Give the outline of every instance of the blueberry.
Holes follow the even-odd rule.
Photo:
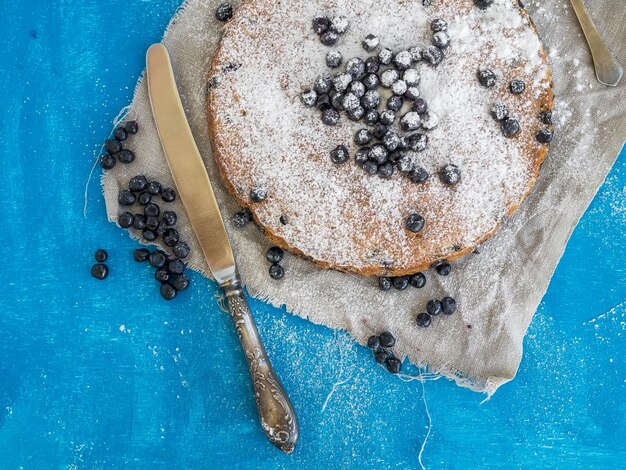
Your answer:
[[[350,93],[359,98],[363,97],[366,91],[366,87],[365,86],[362,82],[358,81],[353,81],[350,86],[349,89]]]
[[[354,140],[355,143],[360,146],[366,145],[371,142],[372,138],[372,134],[369,130],[364,128],[365,129],[360,129],[355,133]],[[346,152],[347,154],[347,149]]]
[[[110,139],[105,141],[105,147],[108,153],[113,154],[117,153],[123,150],[123,144],[119,141],[115,139]]]
[[[329,50],[326,56],[326,65],[330,68],[338,68],[341,64],[343,60],[343,56],[342,55],[339,51],[335,50]]]
[[[279,264],[275,263],[270,266],[269,270],[269,274],[272,279],[278,280],[284,277],[284,268]]]
[[[136,200],[136,196],[130,191],[126,190],[122,190],[119,194],[118,199],[119,204],[122,206],[130,206],[134,204]]]
[[[379,280],[379,288],[384,291],[387,291],[391,289],[393,285],[393,282],[391,278],[387,277],[380,277]]]
[[[100,280],[104,280],[108,275],[109,271],[109,269],[107,265],[98,263],[99,264],[94,264],[91,269],[91,275],[95,278]]]
[[[368,109],[365,113],[363,118],[365,123],[370,126],[374,126],[378,123],[380,115],[377,110],[373,109]]]
[[[177,294],[177,292],[175,288],[169,284],[167,283],[162,283],[160,289],[160,293],[162,297],[166,300],[171,300],[175,298]]]
[[[424,218],[420,214],[414,213],[408,216],[405,223],[405,227],[410,231],[416,233],[420,232],[423,228],[425,224]]]
[[[389,153],[388,160],[388,161],[395,164],[396,163],[405,155],[404,151],[399,149]],[[402,140],[402,138],[399,139]]]
[[[418,98],[413,102],[412,106],[412,110],[418,113],[419,114],[423,114],[427,112],[428,108],[427,102],[423,99],[422,98]]]
[[[400,143],[400,138],[397,133],[392,131],[388,131],[383,137],[382,141],[386,148],[391,152],[395,150],[399,147]]]
[[[182,292],[183,291],[189,287],[189,278],[183,274],[180,275],[173,279],[175,280],[170,279],[170,283],[178,292]]]
[[[376,90],[368,90],[363,96],[360,101],[362,106],[366,109],[371,110],[375,110],[379,106],[381,99],[379,92]]]
[[[160,224],[158,218],[155,216],[146,216],[145,225],[145,226],[147,230],[156,231],[158,230]]]
[[[384,65],[389,65],[393,59],[393,53],[390,49],[384,48],[383,48],[379,51],[378,58],[380,63]]]
[[[408,88],[407,83],[403,80],[396,80],[398,81],[394,82],[391,88],[392,92],[394,95],[401,96],[405,94]]]
[[[145,215],[141,214],[137,214],[134,216],[133,227],[134,229],[139,230],[144,230],[146,227],[146,219]]]
[[[177,221],[177,216],[175,212],[171,211],[164,211],[162,215],[162,221],[163,221],[165,225],[170,226],[175,225]]]
[[[124,128],[128,134],[129,134],[133,135],[138,133],[139,127],[138,123],[136,121],[132,120],[125,123]]]
[[[548,125],[552,125],[553,123],[553,118],[552,111],[547,110],[549,111],[542,111],[539,116],[540,120],[545,124]]]
[[[380,62],[377,56],[370,56],[372,57],[368,57],[365,61],[365,69],[366,73],[371,74],[375,74],[379,71],[380,67]]]
[[[441,314],[442,312],[442,303],[438,300],[430,300],[427,302],[426,309],[427,313],[432,316],[437,316]]]
[[[431,316],[427,313],[423,312],[423,313],[418,314],[416,320],[418,325],[425,328],[431,325],[431,320],[432,322]]]
[[[157,217],[160,213],[160,209],[158,205],[153,203],[149,203],[145,205],[144,210],[144,214],[148,217]]]
[[[414,62],[418,62],[422,60],[422,51],[419,47],[415,46],[413,46],[408,50],[411,55],[412,59]]]
[[[231,3],[222,3],[216,8],[215,15],[216,19],[219,21],[225,22],[231,19],[233,15],[233,9]]]
[[[118,217],[117,221],[120,227],[123,228],[128,228],[132,226],[134,220],[134,216],[130,212],[126,211],[122,212]]]
[[[150,203],[152,199],[152,197],[146,190],[138,195],[137,200],[138,203],[145,206],[146,205]]]
[[[429,177],[430,176],[428,172],[422,167],[417,167],[414,171],[410,173],[410,177],[413,182],[418,183],[422,183],[426,181]]]
[[[155,241],[157,238],[157,233],[154,231],[150,230],[146,228],[142,232],[142,237],[147,241]]]
[[[332,162],[337,164],[341,164],[346,162],[349,158],[349,154],[347,148],[343,145],[339,145],[333,149],[330,153],[330,157]]]
[[[392,162],[388,162],[384,164],[378,166],[377,172],[380,177],[385,179],[389,178],[393,175],[394,169]]]
[[[377,145],[372,146],[370,152],[370,159],[374,160],[377,164],[382,165],[387,162],[388,156],[388,151],[385,146],[380,144],[375,144]]]
[[[407,86],[418,86],[421,79],[420,73],[417,70],[413,68],[408,68],[410,69],[405,70],[402,76],[402,79],[406,82]]]
[[[356,163],[360,164],[364,164],[369,158],[370,150],[372,150],[368,147],[363,147],[356,151],[355,158]]]
[[[279,220],[282,225],[286,225],[288,224],[288,220],[287,216],[283,215],[282,214],[279,218]]]
[[[408,276],[401,276],[393,278],[393,287],[397,290],[404,290],[408,287],[409,283]]]
[[[420,95],[419,89],[415,86],[410,86],[410,88],[409,86],[403,96],[409,100],[417,100]]]
[[[407,50],[401,51],[395,54],[393,58],[393,62],[395,66],[398,70],[404,70],[408,69],[413,61],[411,54]]]
[[[166,268],[160,268],[155,271],[155,279],[160,282],[164,283],[168,281],[170,277],[170,274]]]
[[[474,0],[474,4],[478,7],[482,9],[485,9],[489,7],[493,2],[493,0]]]
[[[454,298],[450,297],[444,297],[441,301],[441,305],[443,314],[447,315],[451,315],[455,313],[457,306],[456,301]]]
[[[485,68],[480,68],[477,73],[477,77],[479,82],[482,86],[487,88],[491,88],[495,85],[497,80],[496,76],[492,70]]]
[[[437,18],[438,19],[434,19],[431,23],[431,31],[435,33],[438,32],[442,31],[446,31],[448,27],[447,23],[445,20]]]
[[[426,282],[426,278],[424,274],[420,272],[409,276],[409,281],[410,285],[416,288],[422,288],[425,286]]]
[[[414,151],[419,152],[426,150],[429,141],[429,137],[425,134],[420,133],[416,133],[408,136],[408,148]]]
[[[395,113],[401,109],[403,104],[403,99],[399,96],[392,95],[388,99],[386,105],[388,109],[381,114],[381,121],[383,124],[390,125],[395,121],[396,114]]]
[[[370,73],[363,78],[362,82],[368,90],[374,90],[379,86],[380,80],[378,76],[374,73]]]
[[[381,333],[379,337],[380,346],[384,348],[391,348],[395,346],[396,340],[394,336],[389,332],[385,332]]]
[[[342,34],[346,32],[349,26],[349,22],[347,16],[339,15],[332,18],[330,25],[330,29],[338,33],[338,34]]]
[[[374,127],[373,134],[376,139],[381,140],[388,131],[388,127],[381,123]],[[390,121],[391,124],[395,118],[395,114],[391,111],[386,111],[381,114],[381,120]],[[394,114],[392,119],[388,119],[388,117],[383,117],[383,115],[390,116],[388,113]]]
[[[443,31],[439,31],[441,32],[438,32],[433,35],[432,44],[440,49],[445,49],[449,46],[450,42],[450,39],[447,33]]]
[[[169,228],[164,232],[162,237],[163,239],[164,244],[169,247],[173,247],[178,242],[180,238],[179,234],[177,230],[172,228]]]
[[[544,128],[539,131],[536,135],[536,137],[537,141],[543,144],[548,144],[553,140],[554,132],[548,128]]]
[[[461,174],[460,170],[456,165],[452,164],[447,164],[442,167],[439,173],[440,178],[443,183],[447,185],[452,186],[456,185],[461,179]]]
[[[331,107],[338,111],[344,110],[343,109],[343,100],[345,95],[341,93],[334,93],[331,98],[330,101]]]
[[[508,118],[501,122],[501,129],[503,133],[506,137],[512,137],[516,135],[522,130],[518,121],[512,118]]]
[[[392,357],[388,357],[385,361],[385,366],[388,372],[395,374],[399,373],[401,371],[402,365],[401,361],[396,357],[394,356],[390,356]]]
[[[133,192],[140,192],[145,190],[148,184],[147,178],[145,176],[141,175],[137,175],[132,178],[129,182],[129,189]]]
[[[365,72],[365,62],[360,58],[356,57],[348,60],[346,64],[346,73],[350,74],[354,79],[361,77]]]
[[[363,168],[366,172],[367,173],[371,175],[377,173],[378,169],[378,164],[373,160],[368,160],[363,164]]]
[[[382,364],[384,364],[387,359],[391,356],[390,352],[384,349],[380,349],[373,351],[374,357],[377,363]]]
[[[132,163],[135,159],[135,154],[131,151],[127,149],[125,149],[116,154],[116,155],[119,161],[124,164],[128,164]]]
[[[167,259],[166,260],[166,255],[161,251],[156,251],[152,253],[151,253],[149,257],[149,261],[150,265],[156,269],[159,269],[165,266]]]
[[[267,190],[264,189],[259,187],[255,187],[250,191],[249,196],[249,197],[252,202],[259,203],[263,201],[267,198]]]
[[[123,141],[127,139],[128,134],[124,127],[120,126],[121,127],[117,127],[114,131],[114,137],[116,140]]]
[[[317,78],[314,84],[313,90],[319,95],[326,94],[332,89],[333,83],[331,77],[327,76],[323,76]]]
[[[421,51],[422,59],[428,63],[432,66],[436,66],[442,62],[444,55],[441,49],[433,45],[432,45]]]
[[[157,195],[161,193],[162,192],[162,188],[161,184],[157,181],[153,181],[148,184],[147,190],[150,195]]]
[[[102,156],[100,160],[100,164],[103,169],[108,170],[109,170],[115,167],[116,161],[115,157],[107,153]]]
[[[169,261],[167,265],[167,269],[170,274],[173,274],[178,275],[183,273],[185,268],[185,264],[182,260],[176,259]]]
[[[316,108],[322,111],[329,109],[332,107],[331,101],[331,97],[327,94],[323,94],[318,96],[316,103]]]
[[[360,101],[358,97],[353,94],[349,92],[344,95],[344,97],[342,101],[342,107],[347,111],[354,109],[360,106]]]
[[[408,132],[417,130],[420,127],[422,119],[418,113],[414,111],[410,111],[403,115],[400,121],[400,126],[404,131]]]
[[[326,17],[322,16],[314,18],[312,23],[313,29],[317,34],[321,34],[327,31],[330,27],[330,19]]]
[[[98,249],[95,253],[95,259],[100,263],[102,263],[106,261],[108,257],[108,254],[106,250],[102,249]]]
[[[341,73],[333,76],[333,87],[337,92],[342,93],[346,91],[353,80],[353,78],[350,74],[346,73]]]
[[[316,105],[317,101],[317,95],[315,91],[311,90],[306,90],[301,94],[300,99],[301,97],[301,102],[307,107],[313,107]]]
[[[347,111],[348,117],[350,120],[354,121],[358,121],[362,118],[365,113],[365,108],[361,107],[363,106],[358,106],[358,107],[351,109]]]
[[[427,130],[431,130],[437,127],[439,123],[439,119],[438,115],[431,110],[427,113],[425,113],[422,117],[422,122],[421,124],[423,129]]]
[[[376,36],[372,34],[368,34],[362,42],[362,46],[366,51],[370,52],[375,50],[380,44],[380,39]]]
[[[501,103],[495,103],[492,107],[490,113],[493,119],[497,121],[502,121],[509,117],[509,109],[505,104]]]
[[[189,246],[186,242],[182,241],[178,241],[174,246],[172,250],[175,256],[182,259],[186,258],[189,254],[190,250]]]
[[[340,117],[339,113],[337,110],[330,108],[332,109],[327,109],[323,111],[322,116],[322,122],[327,125],[331,126],[335,126],[339,123]]]
[[[280,247],[276,246],[272,246],[267,250],[266,254],[266,258],[269,262],[274,264],[279,263],[283,260],[284,252]]]
[[[510,82],[509,87],[511,93],[516,94],[522,94],[525,90],[526,87],[524,81],[523,81],[519,79],[514,79]]]
[[[415,164],[412,157],[410,153],[407,153],[401,157],[397,162],[397,167],[400,172],[410,174],[415,170]]]
[[[451,270],[451,264],[445,261],[441,261],[436,263],[435,264],[435,269],[437,273],[438,274],[442,276],[446,276],[450,274]]]
[[[373,350],[377,350],[380,346],[380,338],[377,336],[373,335],[368,338],[367,343],[367,347]]]
[[[336,44],[338,40],[339,37],[337,33],[331,30],[327,31],[321,35],[320,39],[322,43],[323,44],[327,46],[332,46]]]
[[[148,260],[150,256],[150,252],[148,249],[144,248],[140,248],[133,251],[133,257],[136,262],[144,262]]]
[[[394,69],[386,69],[380,76],[380,82],[383,87],[387,88],[391,88],[394,82],[398,80],[400,76],[399,72]]]

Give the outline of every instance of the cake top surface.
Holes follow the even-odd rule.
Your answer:
[[[477,245],[496,231],[500,223],[520,205],[534,182],[548,148],[535,137],[544,126],[538,114],[552,107],[550,72],[542,45],[525,12],[510,0],[496,0],[488,9],[478,9],[472,0],[450,0],[428,7],[417,1],[389,0],[346,0],[279,3],[267,0],[244,2],[227,27],[210,71],[209,118],[217,163],[226,182],[240,204],[250,208],[258,222],[275,243],[306,256],[321,265],[370,275],[411,273],[426,268],[438,259],[455,259],[472,251]],[[367,174],[353,159],[358,148],[353,139],[356,131],[368,127],[363,121],[353,122],[342,112],[338,125],[329,127],[320,120],[321,111],[304,106],[300,97],[320,77],[344,72],[346,60],[357,56],[365,60],[384,47],[394,52],[428,48],[433,40],[432,21],[437,18],[445,20],[450,41],[442,62],[435,67],[422,60],[410,66],[420,72],[419,96],[428,102],[428,110],[437,116],[440,124],[432,130],[418,130],[428,136],[428,148],[419,152],[405,152],[411,165],[425,169],[431,176],[420,184],[396,170],[390,178]],[[310,24],[319,15],[345,16],[350,24],[333,47],[324,46]],[[505,136],[490,112],[495,103],[505,104],[522,129],[514,138]],[[452,163],[460,170],[461,180],[452,186],[440,179],[441,169]],[[339,145],[346,145],[351,157],[345,164],[334,164],[329,153]],[[495,73],[496,85],[488,89],[479,83],[477,70],[487,68]],[[407,217],[416,212],[424,218],[424,227],[417,234],[405,228]],[[329,50],[339,50],[345,60],[341,68],[329,69],[325,61]],[[370,33],[380,39],[380,47],[370,53],[361,44]],[[522,94],[510,93],[510,82],[516,78],[525,83]],[[256,188],[268,193],[263,202],[250,201],[250,192]]]

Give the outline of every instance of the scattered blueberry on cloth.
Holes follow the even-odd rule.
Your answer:
[[[189,0],[179,9],[162,39],[170,53],[181,96],[195,139],[208,169],[245,283],[250,294],[319,324],[346,330],[364,345],[371,335],[390,330],[396,338],[395,353],[400,357],[407,356],[413,362],[455,380],[459,385],[490,394],[515,376],[522,356],[524,335],[574,228],[614,163],[626,136],[626,80],[614,89],[596,83],[591,59],[571,7],[552,0],[526,4],[549,53],[555,87],[556,103],[554,115],[557,133],[534,190],[519,211],[505,223],[499,233],[481,247],[479,255],[471,255],[456,263],[451,275],[443,278],[429,271],[426,287],[398,292],[381,292],[375,280],[321,269],[304,260],[288,255],[282,261],[286,276],[279,282],[269,277],[265,255],[270,244],[252,224],[240,229],[233,225],[233,216],[239,209],[223,185],[212,158],[206,118],[207,80],[209,66],[224,24],[215,19],[216,0]],[[135,174],[144,174],[165,184],[173,185],[151,114],[146,81],[141,78],[126,116],[141,123],[143,132],[129,138],[129,147],[138,155],[134,162],[104,173],[102,181],[109,219],[116,222],[119,213],[118,194]],[[626,58],[626,24],[609,1],[589,7],[616,57]],[[424,310],[427,300],[450,295],[457,300],[457,312],[434,327],[418,328],[415,316]],[[189,266],[211,277],[179,200],[171,203],[179,215],[179,230],[191,247]],[[342,12],[342,0],[336,2],[336,10]]]

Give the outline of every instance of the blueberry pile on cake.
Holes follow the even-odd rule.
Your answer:
[[[440,1],[372,0],[307,1],[284,4],[267,0],[244,1],[227,24],[208,77],[208,117],[216,163],[229,190],[276,246],[304,256],[320,266],[374,276],[401,276],[463,257],[494,233],[521,204],[535,182],[553,136],[551,76],[545,52],[527,13],[512,0],[444,0]]]

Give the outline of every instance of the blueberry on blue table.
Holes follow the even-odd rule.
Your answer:
[[[380,115],[377,110],[373,109],[368,109],[365,113],[363,119],[366,124],[370,126],[374,126],[378,123]]]
[[[520,133],[521,129],[519,122],[515,119],[511,118],[508,118],[501,122],[501,129],[503,133],[506,137],[513,137]]]
[[[402,365],[401,361],[396,357],[394,356],[389,356],[385,361],[385,366],[388,372],[395,374],[399,373],[401,371]]]
[[[139,126],[137,122],[133,120],[132,120],[125,123],[124,128],[125,129],[127,133],[132,135],[137,134],[139,130]]]
[[[269,274],[272,279],[279,280],[283,278],[284,274],[284,268],[279,264],[275,263],[270,266],[269,270]]]
[[[492,88],[496,83],[497,79],[495,73],[491,70],[487,68],[480,68],[477,73],[477,77],[480,84],[484,87],[488,88]]]
[[[165,225],[170,226],[175,225],[177,221],[177,216],[175,212],[171,211],[164,211],[162,215],[162,221],[163,221]]]
[[[162,191],[162,184],[157,181],[152,181],[147,185],[147,190],[150,195],[157,195],[161,193]]]
[[[176,276],[173,281],[170,278],[170,284],[179,292],[184,291],[189,285],[189,279],[183,274]]]
[[[461,179],[461,174],[460,170],[456,165],[452,164],[447,164],[442,167],[439,173],[440,178],[443,183],[449,186],[453,186],[459,183]]]
[[[378,166],[377,172],[380,177],[385,179],[389,178],[393,175],[394,169],[392,162],[388,162]]]
[[[108,170],[109,170],[115,167],[116,161],[115,157],[107,153],[102,156],[100,160],[100,164],[103,169]]]
[[[434,46],[438,47],[440,49],[445,49],[449,46],[450,42],[450,39],[447,33],[443,31],[442,31],[435,33],[433,36],[432,42]]]
[[[146,227],[146,219],[145,215],[141,214],[135,214],[133,224],[133,228],[137,230],[144,230]]]
[[[400,276],[393,278],[393,287],[397,290],[405,290],[409,285],[409,281],[408,276]]]
[[[280,247],[276,246],[272,246],[267,250],[266,254],[266,258],[269,262],[274,264],[278,263],[282,260],[284,256],[284,252]]]
[[[363,165],[363,168],[365,172],[371,175],[376,174],[378,170],[378,165],[376,161],[369,159],[371,160],[367,160]]]
[[[124,164],[128,164],[132,163],[135,159],[135,155],[132,151],[127,149],[124,149],[119,152],[116,155],[119,161]]]
[[[384,291],[388,291],[392,288],[393,284],[392,278],[388,277],[380,277],[379,280],[379,288]]]
[[[177,294],[177,290],[174,287],[167,283],[162,283],[160,289],[160,293],[162,297],[166,300],[171,300],[175,298]]]
[[[331,109],[327,109],[322,112],[322,118],[321,118],[323,123],[329,126],[335,126],[339,123],[340,119],[340,116],[338,111],[332,108]]]
[[[126,190],[122,190],[119,194],[118,199],[119,204],[122,206],[130,206],[134,204],[136,200],[136,196],[130,191]]]
[[[493,2],[493,0],[474,0],[474,4],[479,8],[481,9],[485,9],[489,7]]]
[[[330,29],[338,33],[338,34],[342,34],[346,32],[349,26],[349,22],[347,17],[342,15],[338,15],[333,17],[330,23]]]
[[[442,312],[442,305],[440,301],[438,300],[430,300],[427,302],[426,309],[427,313],[432,316],[437,316],[441,314]]]
[[[330,30],[323,33],[320,37],[321,43],[327,46],[332,46],[336,44],[339,38],[339,35],[335,32]]]
[[[164,283],[168,281],[170,277],[170,274],[166,268],[160,268],[155,271],[155,279],[160,282]]]
[[[312,24],[313,29],[316,33],[321,35],[322,34],[326,32],[330,27],[330,19],[324,16],[318,16],[313,19]]]
[[[329,50],[326,56],[326,65],[330,68],[338,68],[341,64],[343,60],[343,57],[340,51],[336,50]]]
[[[173,228],[169,228],[163,233],[162,238],[165,245],[169,247],[172,247],[178,243],[180,236],[177,230]]]
[[[405,222],[405,227],[410,231],[414,233],[418,233],[424,228],[425,222],[424,218],[420,214],[414,213],[408,216]]]
[[[145,205],[144,210],[144,214],[148,217],[157,217],[160,213],[160,209],[158,205],[153,203],[149,203]]]
[[[216,8],[215,15],[216,19],[219,21],[225,22],[231,19],[233,15],[233,9],[231,3],[222,3]]]
[[[413,182],[418,183],[424,183],[429,177],[430,176],[428,172],[422,167],[418,167],[410,173],[410,177]]]
[[[502,103],[495,103],[491,108],[490,114],[494,120],[499,121],[503,121],[509,117],[509,110],[507,106]]]
[[[428,313],[425,312],[418,314],[416,319],[418,326],[426,328],[426,327],[430,326],[432,320],[431,316]]]
[[[425,286],[426,282],[426,278],[424,274],[420,272],[409,276],[409,281],[410,285],[416,288],[422,288]]]
[[[264,189],[259,187],[255,187],[250,191],[249,196],[249,197],[252,202],[259,203],[263,201],[267,198],[267,190]]]
[[[114,131],[114,137],[116,140],[123,141],[127,139],[128,134],[124,127],[119,126],[121,127],[117,127]]]
[[[373,137],[371,132],[367,129],[363,128],[364,129],[359,129],[355,134],[354,138],[354,142],[358,145],[362,146],[367,144],[370,143]],[[347,154],[347,149],[346,152]]]
[[[379,52],[378,57],[380,63],[384,65],[389,65],[391,62],[393,58],[393,53],[390,49],[386,48],[382,48]]]
[[[317,101],[317,93],[313,90],[308,89],[303,92],[300,97],[303,104],[307,107],[313,107],[316,105]]]
[[[553,140],[554,132],[548,128],[544,128],[539,131],[536,135],[536,137],[537,141],[543,144],[548,144]]]
[[[444,297],[441,301],[442,310],[443,314],[447,315],[451,315],[455,313],[457,306],[456,301],[454,298],[447,296],[448,297]]]
[[[151,195],[146,191],[144,191],[139,194],[137,198],[137,202],[142,205],[146,205],[150,203],[152,199],[152,195]]]
[[[170,274],[175,274],[177,275],[182,274],[185,268],[185,264],[182,260],[178,259],[174,259],[169,261],[167,265],[167,269]]]
[[[127,211],[123,211],[119,216],[117,221],[120,227],[123,228],[127,228],[131,227],[134,221],[134,217],[133,214]]]
[[[374,73],[371,73],[367,75],[362,79],[362,82],[368,90],[374,90],[379,86],[380,82],[379,76]]]
[[[327,76],[322,76],[315,79],[313,90],[319,95],[326,94],[332,89],[333,83],[331,77]]]
[[[99,280],[103,280],[108,276],[109,270],[108,266],[104,264],[98,263],[99,264],[94,264],[91,269],[91,275],[95,278]]]
[[[396,53],[393,58],[393,62],[395,66],[398,70],[405,70],[411,66],[413,59],[409,51],[404,50]]]
[[[446,31],[448,27],[447,23],[446,21],[442,19],[436,18],[431,23],[431,31],[435,33],[442,31]]]
[[[367,343],[367,347],[370,349],[375,350],[379,348],[380,346],[380,340],[379,336],[373,335],[368,338]]]
[[[421,56],[423,60],[432,66],[436,66],[440,64],[443,60],[444,56],[443,51],[435,45],[432,45],[421,51]]]
[[[173,248],[173,252],[175,256],[182,259],[186,258],[189,254],[190,250],[189,245],[185,242],[184,241],[180,241],[175,244]]]
[[[161,251],[156,251],[152,253],[151,253],[149,257],[149,261],[150,265],[156,269],[159,269],[165,266],[167,259],[166,260],[166,255]]]
[[[380,346],[384,348],[391,348],[395,345],[396,341],[395,337],[390,333],[390,332],[386,331],[379,335],[379,338]]]
[[[380,39],[376,36],[373,34],[368,34],[362,42],[362,46],[366,51],[371,52],[375,50],[380,44]]]
[[[366,73],[371,74],[375,74],[379,71],[380,67],[380,62],[377,56],[370,56],[372,57],[368,57],[365,61],[365,69]]]
[[[355,162],[362,165],[363,164],[369,160],[370,148],[368,147],[363,147],[358,150],[357,151],[355,155]]]
[[[148,184],[147,178],[145,176],[141,175],[137,175],[130,179],[129,184],[129,189],[133,192],[140,192],[145,190]]]
[[[354,78],[352,79],[357,79],[362,76],[365,72],[365,62],[360,58],[356,57],[348,60],[346,64],[346,73],[350,74]]]
[[[423,98],[419,98],[415,100],[414,101],[412,105],[412,110],[418,113],[419,114],[423,114],[427,112],[428,108],[427,102]]]
[[[106,250],[102,249],[98,249],[95,253],[95,260],[99,262],[100,263],[102,263],[106,261],[108,257],[108,254]]]
[[[113,154],[120,152],[124,148],[122,143],[119,141],[115,139],[110,139],[105,141],[105,147],[108,153]]]
[[[451,264],[445,261],[440,261],[436,263],[435,264],[435,269],[437,273],[438,274],[442,276],[446,276],[450,274],[451,270]]]
[[[525,90],[526,87],[524,82],[520,79],[514,79],[510,82],[509,87],[511,93],[516,94],[522,94]]]
[[[152,231],[157,231],[160,225],[160,223],[157,217],[155,216],[146,216],[145,223],[146,229]]]
[[[157,234],[155,231],[145,228],[142,232],[142,237],[147,241],[155,241],[157,238]]]
[[[148,260],[151,254],[149,250],[145,248],[137,248],[139,249],[135,249],[133,253],[133,257],[136,262],[144,262]]]

